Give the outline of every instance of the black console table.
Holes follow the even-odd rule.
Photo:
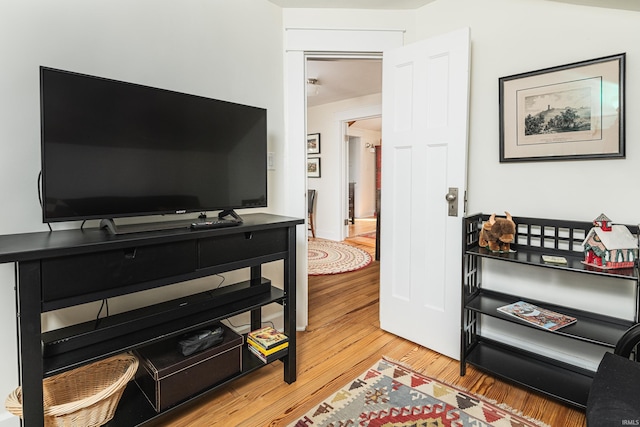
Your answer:
[[[217,229],[189,230],[187,221],[181,228],[113,236],[100,229],[69,230],[0,236],[0,263],[15,262],[17,267],[16,298],[20,362],[19,371],[23,393],[24,424],[28,427],[43,425],[43,398],[42,379],[116,354],[156,342],[244,312],[251,312],[251,330],[261,326],[261,307],[275,302],[283,306],[284,332],[289,338],[289,354],[283,358],[285,382],[292,383],[296,380],[296,247],[296,226],[304,220],[267,214],[243,215],[244,223],[238,226]],[[41,313],[208,276],[243,268],[250,268],[250,280],[184,298],[142,308],[92,322],[42,333]],[[126,389],[110,426],[140,425],[159,417],[132,381]],[[283,259],[284,276],[282,289],[271,285],[270,281],[262,277],[261,264]],[[266,365],[250,355],[244,345],[242,371],[233,377],[214,384],[195,398]]]

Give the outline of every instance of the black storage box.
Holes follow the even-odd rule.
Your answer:
[[[139,387],[156,410],[160,412],[196,394],[241,371],[243,337],[222,324],[224,331],[224,340],[220,344],[188,356],[183,356],[178,347],[179,337],[159,342],[137,350],[139,365],[135,380]]]

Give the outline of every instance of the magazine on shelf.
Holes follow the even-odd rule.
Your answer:
[[[524,301],[517,302],[500,307],[497,310],[525,321],[530,324],[544,329],[553,331],[576,322],[576,318],[542,308]]]

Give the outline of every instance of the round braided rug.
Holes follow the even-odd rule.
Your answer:
[[[372,259],[370,255],[365,251],[356,247],[339,242],[327,240],[316,239],[308,241],[308,275],[324,275],[335,274],[358,270],[365,267],[371,263]]]

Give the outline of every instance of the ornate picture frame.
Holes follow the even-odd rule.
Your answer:
[[[625,53],[499,78],[500,162],[568,160],[608,158],[625,158],[624,94],[625,90]]]

